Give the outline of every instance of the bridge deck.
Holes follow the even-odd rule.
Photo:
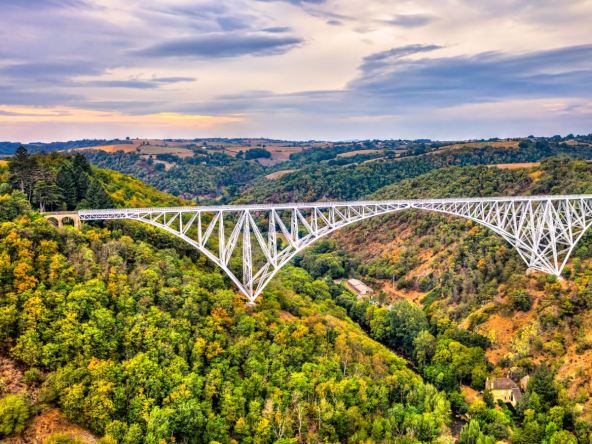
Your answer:
[[[255,204],[208,206],[153,207],[137,208],[94,209],[74,211],[80,216],[98,214],[141,213],[155,211],[193,212],[198,211],[208,212],[213,211],[231,211],[283,209],[306,209],[322,207],[344,207],[360,205],[407,205],[437,203],[453,203],[500,202],[546,201],[569,200],[577,200],[581,199],[592,200],[592,194],[582,194],[578,195],[546,195],[524,196],[506,196],[459,198],[451,197],[447,198],[427,199],[374,200],[346,201],[327,201],[304,203]],[[46,216],[54,215],[69,214],[74,212],[48,212]]]

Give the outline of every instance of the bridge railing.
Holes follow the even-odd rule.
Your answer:
[[[417,204],[442,203],[464,203],[487,202],[510,202],[571,200],[588,199],[592,200],[592,194],[581,194],[577,195],[550,195],[516,196],[509,197],[505,196],[460,198],[451,197],[447,198],[425,199],[368,200],[352,201],[326,201],[310,203],[251,204],[237,205],[201,206],[159,207],[79,210],[78,215],[83,216],[90,216],[102,214],[109,215],[121,214],[125,217],[131,214],[150,212],[191,212],[198,211],[207,212],[230,211],[259,210],[267,210],[274,209],[278,210],[295,208],[304,209],[334,207],[346,207],[354,205],[376,205],[405,204],[411,207]],[[50,213],[57,214],[61,212]]]

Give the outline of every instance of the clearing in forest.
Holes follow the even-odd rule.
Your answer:
[[[363,150],[350,151],[343,153],[338,154],[337,157],[340,158],[345,158],[352,157],[358,155],[370,154],[379,153],[383,153],[384,151],[385,150],[375,149],[361,149]]]

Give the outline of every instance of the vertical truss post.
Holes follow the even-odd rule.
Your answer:
[[[253,269],[251,244],[250,223],[250,218],[245,217],[243,228],[243,255],[242,259],[243,263],[243,284],[247,292],[247,296],[249,299],[249,304],[254,304],[253,285],[253,276],[252,278]]]
[[[278,205],[171,208],[82,210],[77,213],[79,220],[132,219],[153,225],[179,237],[196,248],[224,270],[252,304],[277,271],[297,253],[318,239],[350,223],[407,208],[421,209],[465,217],[496,232],[512,245],[530,269],[560,275],[577,243],[592,223],[592,195],[576,196],[550,196],[434,199],[430,200],[398,200]],[[242,248],[241,260],[242,270],[232,271],[227,265],[237,248]],[[226,233],[225,219],[233,220],[238,220],[230,233]],[[267,231],[260,224],[252,214],[267,218]],[[218,243],[209,241],[217,227]],[[278,240],[279,233],[287,241],[285,245]],[[186,224],[182,217],[187,214],[191,215]],[[242,231],[242,247],[238,246]],[[204,222],[202,214],[208,214]],[[252,244],[252,236],[257,239]]]

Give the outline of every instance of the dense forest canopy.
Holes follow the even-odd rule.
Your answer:
[[[569,136],[563,137],[514,139],[501,141],[497,138],[486,141],[457,142],[386,140],[372,140],[349,142],[294,142],[240,139],[197,139],[193,141],[131,141],[112,145],[113,149],[105,150],[85,149],[77,152],[85,155],[92,164],[131,175],[161,190],[183,198],[205,203],[284,201],[330,199],[357,199],[397,181],[423,174],[434,169],[452,166],[533,162],[556,155],[567,155],[573,158],[592,159],[592,141],[590,136]],[[295,150],[290,154],[274,158],[283,150]],[[185,149],[185,154],[180,155],[174,147]],[[280,173],[277,179],[269,180],[276,173]],[[141,151],[147,147],[155,151]],[[121,147],[132,147],[124,151]]]
[[[19,189],[18,170],[13,164],[1,176],[10,180],[0,187],[2,206],[12,210],[0,225],[0,315],[1,353],[24,365],[27,383],[39,395],[23,392],[0,398],[0,433],[5,436],[20,431],[31,417],[48,405],[58,405],[68,418],[86,427],[108,442],[159,442],[175,440],[181,442],[319,442],[419,440],[428,441],[449,433],[450,405],[445,395],[407,368],[405,361],[366,335],[333,300],[338,291],[300,269],[284,270],[255,311],[247,311],[243,300],[231,288],[227,281],[182,243],[150,227],[116,221],[105,226],[86,225],[81,232],[71,228],[57,229],[33,210],[26,194]],[[107,172],[90,171],[97,181]],[[15,417],[14,405],[22,406]]]
[[[591,402],[589,394],[580,384],[589,384],[590,331],[587,324],[592,316],[592,296],[590,284],[592,275],[592,234],[587,234],[579,243],[561,281],[550,275],[526,275],[526,267],[510,245],[485,228],[456,217],[406,210],[392,216],[370,219],[336,235],[336,240],[323,241],[302,254],[296,262],[315,277],[332,279],[355,276],[379,289],[394,283],[397,287],[388,294],[380,290],[373,300],[360,300],[345,294],[337,298],[337,303],[373,337],[412,360],[424,378],[449,394],[453,412],[470,417],[459,438],[461,442],[476,442],[469,439],[481,436],[485,443],[507,438],[516,443],[554,442],[585,442],[589,439]],[[428,197],[592,193],[592,165],[587,162],[552,157],[536,168],[507,170],[481,166],[441,169],[382,189],[369,198],[421,198]],[[530,377],[523,397],[514,409],[494,408],[486,390],[482,400],[466,401],[467,386],[480,390],[484,388],[485,378],[493,376]],[[586,355],[576,372],[572,366],[576,357]],[[502,323],[513,325],[510,332],[498,331]]]
[[[230,282],[186,244],[154,228],[129,221],[84,224],[81,232],[70,227],[56,228],[40,216],[38,209],[78,209],[97,205],[126,206],[180,205],[184,202],[122,174],[91,167],[82,155],[33,154],[21,150],[0,170],[0,356],[21,365],[25,389],[0,392],[0,437],[20,433],[49,406],[58,407],[68,419],[89,429],[106,443],[207,442],[367,442],[555,443],[590,441],[590,395],[574,388],[584,375],[565,375],[561,355],[572,349],[584,354],[592,352],[587,324],[592,317],[592,241],[584,237],[566,271],[564,283],[543,275],[525,276],[525,266],[510,246],[489,231],[456,218],[412,212],[367,220],[310,247],[274,279],[253,310],[248,310]],[[367,184],[358,190],[343,188],[344,197],[397,198],[591,192],[592,165],[555,156],[530,169],[500,169],[490,166],[465,166],[474,163],[505,163],[515,158],[504,152],[480,152],[479,156],[464,152],[435,153],[408,160],[373,162],[341,169],[350,173],[352,182]],[[257,196],[301,196],[295,184],[307,184],[302,199],[318,199],[340,179],[340,168],[328,164],[286,175],[276,181],[254,182],[242,201]],[[514,379],[530,376],[516,407],[496,402],[485,386],[487,378],[509,375]],[[526,319],[504,355],[497,352],[504,337],[486,328],[490,321],[502,318]],[[336,280],[353,276],[375,287],[374,295],[360,299]],[[520,160],[534,160],[553,154],[556,149],[531,143],[521,148]],[[390,179],[363,183],[362,172],[372,177],[384,172]],[[219,156],[221,169],[243,162]],[[44,189],[54,189],[55,201],[42,200]],[[577,157],[587,157],[587,147],[569,153]],[[77,184],[97,184],[92,194]],[[382,291],[385,282],[393,284],[395,293]]]

